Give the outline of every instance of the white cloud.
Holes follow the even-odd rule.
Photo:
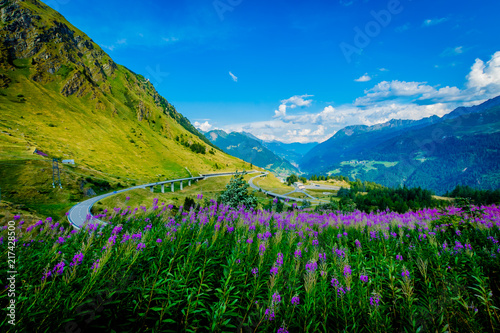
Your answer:
[[[120,45],[125,44],[127,43],[127,39],[121,39],[116,42],[116,43]]]
[[[281,104],[278,109],[279,110],[275,110],[275,113],[274,118],[282,118],[286,117],[286,110],[287,106],[285,104]]]
[[[213,126],[207,121],[203,122],[205,123],[200,123],[196,121],[195,120],[194,125],[195,127],[205,132],[210,131],[210,128],[211,130]]]
[[[449,48],[445,49],[441,54],[442,57],[453,56],[455,56],[464,53],[464,49],[463,46],[457,46],[459,47]]]
[[[379,68],[379,71],[384,72],[388,72],[389,70],[385,68]]]
[[[288,99],[282,100],[281,103],[286,105],[287,104],[291,104],[292,109],[296,106],[302,106],[309,107],[311,104],[312,100],[305,98],[312,97],[313,97],[313,95],[309,95],[305,94],[307,95],[300,95],[293,96]]]
[[[475,91],[480,94],[484,93],[491,97],[499,93],[500,89],[500,51],[495,53],[492,57],[486,64],[480,59],[476,59],[475,62],[471,68],[471,71],[467,77],[467,87]]]
[[[230,70],[229,74],[234,82],[237,82],[238,81],[238,77],[236,77]]]
[[[360,82],[367,82],[371,80],[372,78],[367,74],[369,73],[365,73],[365,74],[357,79],[356,79],[353,81]]]
[[[315,112],[305,112],[297,113],[296,109],[292,111],[292,105],[305,107],[311,106],[312,102],[309,95],[295,96],[282,101],[271,120],[231,125],[224,129],[231,131],[247,131],[264,140],[277,140],[285,142],[322,142],[336,133],[339,129],[351,125],[373,125],[383,123],[393,119],[410,119],[417,120],[434,115],[442,116],[459,106],[470,106],[479,104],[490,98],[500,95],[500,51],[494,54],[487,62],[477,58],[465,79],[465,84],[462,89],[455,86],[431,86],[427,82],[403,81],[396,80],[390,81],[383,81],[364,91],[364,95],[358,98],[352,103],[335,106],[327,105]]]
[[[449,19],[447,18],[438,18],[436,19],[428,19],[424,20],[423,24],[421,24],[425,27],[427,27],[435,25],[446,22]]]

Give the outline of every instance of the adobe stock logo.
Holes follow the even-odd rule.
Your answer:
[[[387,27],[391,22],[394,15],[400,14],[404,8],[399,0],[389,0],[387,4],[387,8],[380,10],[377,12],[373,10],[369,13],[374,19],[365,24],[364,30],[357,26],[353,29],[355,33],[352,43],[341,42],[339,46],[348,64],[351,63],[353,54],[361,55],[362,51],[371,43],[372,39],[376,38],[381,32],[383,28]]]

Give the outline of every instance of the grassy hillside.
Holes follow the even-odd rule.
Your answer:
[[[75,28],[58,13],[36,0],[5,2],[0,29],[0,185],[3,200],[33,204],[44,204],[48,202],[67,203],[71,195],[82,197],[81,181],[88,177],[104,179],[113,186],[186,176],[191,174],[249,169],[248,164],[217,149],[162,97],[148,80],[115,63],[103,50],[82,32]],[[62,191],[52,189],[51,158],[74,159],[77,167],[64,167]],[[47,157],[32,154],[36,149],[45,153]]]

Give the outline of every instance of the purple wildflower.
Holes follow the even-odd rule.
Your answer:
[[[307,262],[305,269],[306,267],[306,271],[310,273],[314,273],[316,271],[317,267],[317,262],[309,262],[308,264]]]
[[[267,308],[265,312],[265,317],[270,321],[274,320],[275,318],[274,309],[271,309]]]
[[[278,292],[275,292],[272,297],[272,300],[273,304],[277,304],[281,302],[281,297]]]
[[[278,267],[273,266],[270,271],[270,274],[273,275],[277,275],[279,270]]]
[[[344,273],[343,271],[344,276],[346,276],[346,277],[351,275],[352,273],[351,267],[350,265],[346,265],[345,267],[344,265],[344,271],[343,269]]]
[[[292,297],[291,301],[292,305],[298,305],[300,304],[300,300],[298,296],[293,296],[295,297]]]
[[[137,246],[137,251],[142,250],[145,248],[145,243],[139,243]]]
[[[94,262],[91,268],[93,271],[98,269],[99,267],[99,258],[98,260]]]
[[[360,280],[364,283],[368,282],[368,278],[369,279],[367,275],[360,275]]]
[[[155,241],[158,243],[161,243],[162,241],[163,240],[159,238]]]
[[[277,261],[276,262],[278,267],[281,267],[279,266],[283,265],[283,255],[282,253],[278,253],[277,257]]]
[[[258,273],[258,268],[253,268],[251,272],[252,272],[253,275],[257,275]]]

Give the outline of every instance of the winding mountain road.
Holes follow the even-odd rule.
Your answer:
[[[152,183],[135,186],[129,188],[123,189],[100,195],[78,203],[70,209],[67,217],[69,221],[74,228],[78,229],[82,228],[87,220],[91,219],[92,215],[91,213],[91,209],[94,204],[100,200],[113,195],[135,189],[144,189],[148,187],[160,185],[170,183],[184,181],[195,180],[199,180],[214,177],[220,177],[233,175],[237,174],[234,172],[232,173],[221,173],[201,175],[197,177],[193,177],[178,179],[163,181]],[[100,224],[105,224],[106,222],[96,219],[92,220]],[[254,173],[258,171],[253,170],[245,173]]]

